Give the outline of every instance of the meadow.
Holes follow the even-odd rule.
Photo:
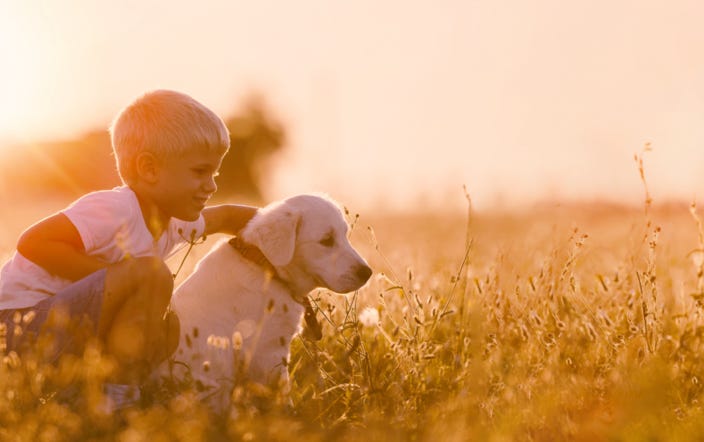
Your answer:
[[[5,354],[0,365],[0,440],[40,441],[69,440],[168,441],[228,440],[445,441],[488,440],[699,440],[704,434],[703,392],[704,296],[704,232],[697,209],[686,204],[656,205],[647,200],[642,207],[631,208],[605,203],[545,204],[514,211],[451,213],[349,213],[352,240],[376,271],[371,281],[357,292],[342,296],[319,290],[312,293],[325,338],[317,342],[296,337],[289,366],[292,382],[289,398],[262,385],[236,385],[231,414],[215,416],[194,398],[193,386],[186,383],[147,395],[137,407],[118,412],[106,411],[100,385],[113,367],[97,348],[89,348],[82,357],[66,358],[56,367]],[[0,253],[9,253],[20,229],[36,219],[41,208],[30,205],[8,217]],[[209,247],[205,243],[188,256],[180,280]],[[80,390],[79,397],[66,402],[58,392],[70,385]],[[59,202],[44,204],[51,210],[61,207]]]

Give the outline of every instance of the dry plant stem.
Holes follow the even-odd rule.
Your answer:
[[[461,279],[462,280],[461,276],[466,267],[471,249],[472,245],[471,240],[466,249],[464,254],[463,259],[457,272],[454,278],[453,285],[443,306],[438,313],[434,318],[430,329],[428,333],[429,336],[432,336],[433,331],[434,331],[438,321],[442,317],[444,317],[447,310],[454,297],[458,285]],[[463,293],[465,292],[463,289]]]
[[[698,238],[698,246],[695,250],[691,251],[689,255],[692,256],[695,264],[697,281],[696,292],[694,295],[697,305],[701,306],[701,301],[704,296],[704,227],[701,220],[697,212],[696,203],[693,201],[690,206],[690,213],[694,220],[697,226]]]
[[[639,271],[636,274],[640,290],[641,300],[641,307],[643,318],[643,335],[645,339],[649,352],[652,354],[654,351],[651,344],[649,336],[650,336],[650,331],[649,331],[647,318],[649,314],[647,304],[645,301],[643,293],[643,287]]]
[[[430,337],[435,329],[440,318],[444,317],[447,310],[454,297],[458,283],[462,281],[465,286],[462,291],[463,297],[460,304],[461,308],[460,318],[464,319],[464,307],[465,303],[464,296],[466,293],[466,278],[462,277],[463,272],[466,268],[469,259],[469,255],[473,244],[473,239],[471,235],[472,203],[471,198],[467,190],[466,186],[463,186],[465,197],[467,201],[467,215],[465,237],[465,249],[462,261],[458,270],[454,277],[453,285],[444,304],[435,317],[428,333]]]
[[[411,301],[410,297],[411,291],[407,289],[400,283],[400,279],[394,270],[392,265],[381,250],[375,234],[373,229],[370,225],[368,228],[369,234],[375,249],[384,262],[386,266],[389,270],[393,278],[397,285],[397,287],[391,287],[394,288],[398,288],[402,290],[404,299],[406,300],[409,309],[410,317],[416,316],[416,312],[415,307]],[[410,327],[410,322],[408,318],[406,318],[406,322]]]
[[[644,153],[652,151],[650,143],[646,143],[641,153],[639,154],[635,154],[634,156],[638,169],[640,177],[644,187],[645,196],[645,204],[644,206],[646,218],[649,223],[650,219],[649,216],[652,200],[647,183],[644,166],[643,159]]]
[[[172,275],[173,279],[176,279],[184,264],[191,251],[195,245],[205,242],[206,238],[205,236],[199,239],[195,239],[196,231],[195,229],[190,232],[190,237],[186,240],[189,244],[186,252],[181,260],[179,265],[176,270]],[[182,233],[179,229],[179,234],[183,235]]]
[[[642,274],[645,279],[645,283],[650,285],[651,296],[654,307],[657,303],[656,260],[656,249],[658,237],[660,231],[659,227],[654,227],[651,234],[649,231],[652,226],[652,221],[650,215],[650,208],[652,204],[652,199],[648,187],[643,159],[645,153],[652,151],[650,143],[646,143],[641,153],[634,156],[638,169],[640,178],[644,188],[644,210],[646,221],[646,232],[643,238],[648,248],[648,252],[646,262],[646,269]],[[649,309],[645,295],[643,282],[641,277],[641,272],[636,271],[636,276],[638,280],[639,290],[644,327],[643,331],[648,349],[651,354],[654,352],[654,332],[648,327],[648,318],[650,315],[655,323],[655,308]]]
[[[472,212],[472,204],[471,197],[465,185],[463,185],[464,194],[467,201],[467,209],[466,228],[465,245],[465,249],[469,248],[472,241],[471,231],[470,226],[471,228]]]

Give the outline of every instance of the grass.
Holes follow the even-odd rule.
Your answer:
[[[66,358],[57,367],[5,355],[0,366],[0,440],[293,440],[521,440],[692,440],[704,433],[703,393],[704,373],[704,231],[696,208],[683,205],[653,206],[648,195],[645,211],[601,204],[545,205],[522,212],[449,215],[423,213],[354,219],[353,240],[375,269],[375,277],[360,291],[342,297],[321,290],[311,293],[325,328],[322,342],[295,339],[289,368],[292,381],[290,401],[265,387],[241,385],[234,390],[232,414],[217,417],[200,404],[188,385],[173,389],[156,401],[146,400],[138,407],[119,413],[105,412],[100,385],[112,368],[111,362],[92,346],[81,358]],[[200,245],[185,267],[184,273],[207,248]],[[69,401],[57,394],[69,385],[76,393]]]

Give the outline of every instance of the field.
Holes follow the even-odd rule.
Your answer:
[[[704,433],[702,405],[704,322],[704,240],[697,219],[686,204],[635,208],[586,203],[570,205],[544,205],[514,212],[380,214],[351,212],[352,240],[376,271],[370,282],[356,293],[341,296],[322,291],[312,293],[324,326],[324,340],[314,343],[297,337],[289,367],[293,384],[289,400],[263,386],[238,385],[233,393],[233,412],[228,416],[215,416],[198,403],[187,386],[147,398],[138,407],[117,413],[106,412],[99,384],[111,370],[110,361],[91,348],[82,358],[66,360],[56,368],[6,355],[0,367],[0,440],[95,440],[148,441],[175,440],[419,440],[692,440]],[[9,253],[20,229],[45,212],[29,205],[9,218],[0,239],[1,254]],[[81,394],[75,401],[61,400],[55,392],[70,384],[78,387]],[[186,273],[207,249],[205,244],[189,256],[182,272]],[[46,210],[60,208],[58,201]]]

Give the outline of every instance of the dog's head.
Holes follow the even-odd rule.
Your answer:
[[[243,240],[257,247],[277,269],[283,279],[300,291],[307,292],[316,287],[324,287],[340,293],[348,292],[359,288],[364,285],[373,272],[365,261],[352,247],[347,237],[348,225],[338,205],[328,198],[320,195],[299,195],[261,209],[240,234]]]

